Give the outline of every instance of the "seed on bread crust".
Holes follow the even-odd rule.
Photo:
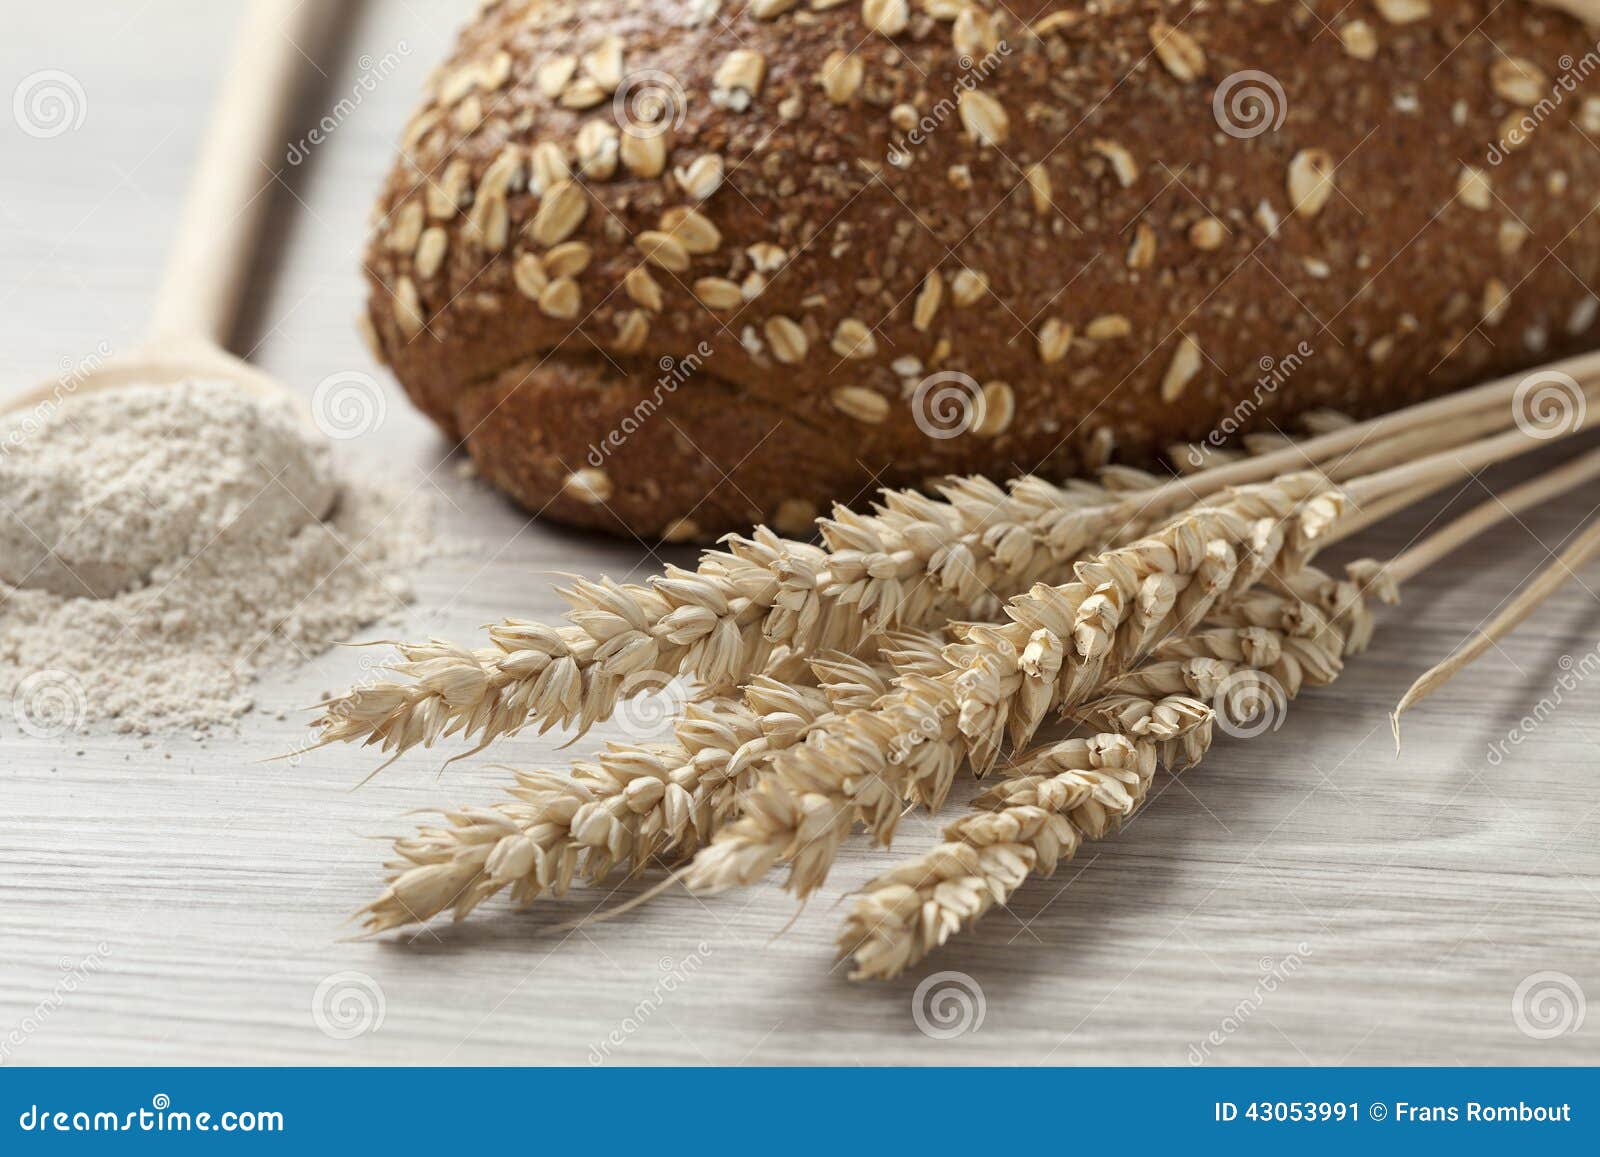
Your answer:
[[[1208,216],[1200,219],[1192,224],[1188,232],[1188,239],[1194,247],[1203,251],[1215,251],[1221,247],[1226,237],[1226,229],[1222,222],[1214,217]]]
[[[533,253],[524,253],[519,255],[513,263],[512,272],[513,282],[519,292],[530,299],[537,300],[549,282],[549,276],[540,257]]]
[[[865,78],[865,63],[858,55],[837,49],[825,59],[818,73],[817,79],[827,99],[836,106],[850,103],[860,89]]]
[[[1112,170],[1121,186],[1125,188],[1130,186],[1137,180],[1140,173],[1140,167],[1130,151],[1116,142],[1104,139],[1096,139],[1091,144],[1092,149],[1110,162]]]
[[[862,15],[867,27],[885,37],[895,37],[905,31],[910,21],[910,10],[908,0],[863,0]]]
[[[809,342],[803,328],[792,319],[781,315],[775,315],[764,322],[763,331],[775,357],[784,364],[796,364],[803,360],[808,352]]]
[[[872,330],[859,320],[854,318],[847,318],[838,323],[831,342],[831,348],[839,357],[855,360],[870,358],[877,352],[877,342]]]
[[[657,230],[648,230],[635,237],[635,245],[649,262],[670,272],[681,273],[690,269],[691,259],[689,253],[681,241],[669,233]]]
[[[1157,56],[1170,74],[1179,80],[1186,82],[1196,80],[1206,69],[1206,59],[1204,51],[1195,39],[1186,32],[1163,19],[1158,19],[1149,26],[1148,35]]]
[[[1041,360],[1048,364],[1053,364],[1062,360],[1068,354],[1074,335],[1073,327],[1054,317],[1044,323],[1039,332],[1038,341]]]
[[[694,209],[679,206],[668,210],[662,215],[660,224],[662,231],[669,233],[690,255],[705,255],[716,251],[721,245],[721,233],[709,219]]]
[[[696,297],[710,309],[724,311],[738,309],[744,300],[740,285],[725,278],[715,277],[706,277],[695,280],[693,288]]]
[[[913,325],[918,331],[927,332],[932,323],[942,301],[944,285],[943,278],[939,271],[933,270],[925,276],[913,308]]]
[[[1491,87],[1498,96],[1512,104],[1525,107],[1533,107],[1550,94],[1551,86],[1549,79],[1537,65],[1523,57],[1497,56],[1490,68]]]
[[[530,227],[530,235],[538,244],[548,247],[556,245],[570,237],[581,225],[588,213],[588,195],[581,186],[571,180],[561,180],[547,190]]]
[[[577,283],[573,279],[564,277],[552,280],[539,292],[538,303],[540,310],[549,317],[565,320],[569,320],[577,316],[581,306],[581,292]]]
[[[419,239],[414,259],[417,275],[425,279],[430,279],[437,274],[447,253],[449,241],[449,232],[441,226],[432,226],[424,231]]]
[[[1413,23],[1426,18],[1433,12],[1430,0],[1374,0],[1374,4],[1383,18],[1391,24],[1401,25]]]
[[[1004,144],[1009,137],[1010,125],[1009,117],[1001,103],[987,93],[974,89],[962,92],[958,99],[958,109],[961,121],[968,134],[976,143],[986,146],[998,146]]]
[[[1052,181],[1048,170],[1042,162],[1036,162],[1025,169],[1025,179],[1028,185],[1033,209],[1035,213],[1042,216],[1048,214],[1053,206],[1052,195]]]
[[[623,284],[625,292],[635,303],[653,312],[660,312],[664,304],[661,289],[644,266],[636,266],[624,276]]]
[[[989,288],[989,280],[986,274],[967,268],[961,268],[953,277],[951,283],[952,302],[959,307],[966,307],[974,304],[987,295]]]
[[[1191,336],[1184,334],[1165,371],[1160,388],[1160,395],[1163,401],[1172,402],[1177,400],[1198,373],[1202,364],[1202,357],[1199,346]]]
[[[1101,315],[1089,322],[1085,329],[1085,336],[1094,341],[1112,340],[1127,337],[1132,333],[1132,325],[1129,319],[1122,315]]]
[[[402,277],[396,284],[394,292],[394,315],[396,323],[401,332],[408,340],[417,336],[424,327],[424,319],[419,295],[415,285],[410,278]]]
[[[1482,212],[1491,209],[1492,197],[1489,176],[1484,170],[1470,165],[1464,165],[1458,177],[1457,188],[1457,195],[1462,204],[1471,209]]]
[[[982,418],[973,431],[977,436],[988,438],[998,437],[1011,426],[1015,413],[1015,395],[1011,385],[1002,381],[987,382],[982,388],[983,402],[981,409]]]
[[[604,470],[591,467],[585,467],[569,474],[564,481],[562,487],[563,493],[580,501],[596,505],[605,503],[614,494],[614,488],[611,478]]]
[[[699,156],[687,166],[680,166],[674,170],[674,178],[686,194],[697,200],[707,200],[720,186],[724,177],[724,162],[720,155],[712,153]]]
[[[888,417],[889,403],[886,398],[872,390],[855,386],[846,386],[834,389],[831,394],[832,401],[839,410],[855,420],[868,424],[880,424]]]
[[[1330,153],[1325,149],[1313,148],[1300,151],[1292,158],[1288,168],[1287,189],[1292,212],[1311,218],[1320,213],[1333,193],[1335,163]]]
[[[668,156],[670,132],[644,134],[636,133],[623,133],[620,144],[620,156],[623,164],[633,176],[652,180],[661,175],[665,168]]]
[[[1370,25],[1364,20],[1354,19],[1343,25],[1338,32],[1346,52],[1353,58],[1364,61],[1371,61],[1377,54],[1379,46],[1376,34]]]
[[[650,330],[649,316],[644,310],[635,309],[623,311],[617,315],[617,336],[612,346],[617,352],[625,354],[637,353],[643,348]]]

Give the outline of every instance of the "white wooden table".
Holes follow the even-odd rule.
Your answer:
[[[1600,1062],[1600,1017],[1550,1040],[1521,1031],[1513,994],[1534,973],[1555,972],[1600,998],[1600,685],[1581,685],[1497,767],[1488,750],[1553,690],[1563,666],[1600,646],[1600,571],[1566,588],[1514,637],[1411,718],[1397,759],[1385,715],[1412,677],[1482,622],[1600,502],[1592,492],[1503,527],[1416,587],[1338,687],[1302,698],[1281,730],[1250,742],[1226,742],[1183,782],[1159,781],[1159,798],[1120,836],[1094,847],[897,984],[853,985],[832,965],[839,896],[889,863],[889,854],[851,844],[827,890],[786,930],[793,905],[774,884],[702,902],[678,892],[582,933],[554,930],[606,897],[591,891],[514,916],[493,902],[467,924],[354,943],[344,919],[380,886],[381,836],[409,829],[414,807],[493,800],[504,775],[481,760],[440,772],[438,757],[412,757],[357,791],[374,762],[358,750],[327,750],[293,764],[256,762],[305,738],[308,702],[351,679],[357,664],[347,650],[259,687],[259,707],[234,735],[140,743],[104,735],[44,743],[0,722],[0,1059],[7,1063],[96,1062],[588,1063],[606,1051],[612,1063],[1189,1063],[1551,1063]],[[0,378],[21,388],[96,347],[126,348],[137,336],[229,39],[234,7],[191,0],[82,0],[9,22],[0,50],[4,96],[39,70],[60,69],[81,85],[85,117],[79,127],[39,140],[0,117]],[[466,0],[388,0],[352,8],[339,46],[308,51],[307,123],[353,90],[366,58],[398,62],[333,134],[275,188],[270,258],[261,263],[239,347],[306,392],[333,371],[372,368],[352,325],[361,294],[357,265],[368,205],[423,76],[470,5]],[[637,547],[540,526],[457,473],[442,442],[393,389],[381,429],[341,449],[354,463],[428,481],[447,533],[482,545],[429,565],[401,632],[466,639],[502,613],[553,618],[561,609],[541,571],[635,574],[656,564]],[[965,972],[984,995],[982,1027],[949,1040],[924,1035],[911,1015],[916,984],[941,969]],[[312,1004],[348,981],[382,994],[382,1022],[349,1039],[320,1027]],[[556,741],[519,738],[493,759],[561,766]],[[1370,539],[1373,552],[1404,543],[1436,510],[1423,511]],[[903,827],[904,851],[930,846],[936,825],[915,815]],[[694,956],[693,976],[661,998],[661,977]]]

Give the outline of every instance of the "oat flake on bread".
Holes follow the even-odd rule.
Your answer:
[[[406,605],[412,595],[403,575],[429,552],[429,511],[394,487],[339,474],[323,438],[286,402],[267,400],[227,383],[190,383],[174,387],[136,386],[75,396],[11,425],[0,447],[0,697],[11,705],[0,726],[47,737],[100,722],[131,733],[205,729],[232,720],[252,707],[251,686],[260,673],[292,667]]]

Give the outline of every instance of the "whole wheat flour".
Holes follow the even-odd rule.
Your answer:
[[[295,665],[402,608],[412,595],[403,574],[426,556],[430,540],[429,511],[397,487],[337,473],[326,443],[289,403],[264,400],[234,385],[192,383],[174,387],[131,387],[73,397],[4,443],[0,473],[0,707],[9,701],[16,725],[35,735],[56,734],[102,722],[124,731],[205,730],[248,711],[257,674]]]

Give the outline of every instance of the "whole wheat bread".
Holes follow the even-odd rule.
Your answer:
[[[382,194],[369,255],[371,336],[413,399],[521,503],[563,521],[668,538],[700,538],[763,520],[794,532],[829,505],[952,472],[1065,474],[1112,459],[1144,464],[1170,444],[1236,428],[1267,429],[1310,407],[1381,411],[1592,343],[1600,256],[1600,51],[1578,18],[1529,0],[1263,0],[1047,2],[1035,0],[508,0],[486,4],[432,80]]]

